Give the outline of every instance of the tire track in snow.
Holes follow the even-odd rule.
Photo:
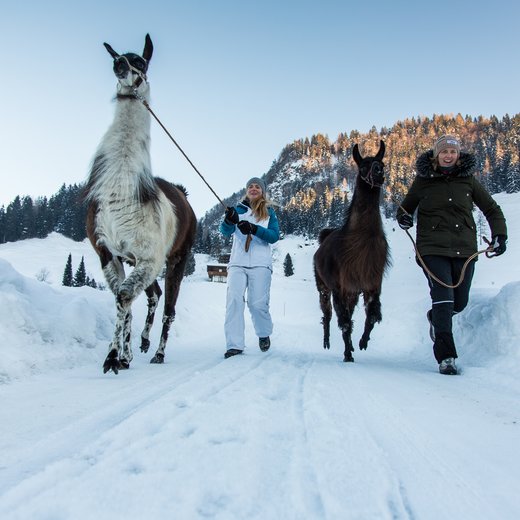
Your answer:
[[[313,359],[306,363],[305,368],[299,377],[296,404],[300,422],[302,426],[301,431],[301,443],[295,447],[295,455],[303,467],[304,476],[301,480],[304,487],[302,490],[303,496],[303,503],[308,503],[316,518],[326,518],[326,509],[323,502],[322,494],[317,476],[316,469],[309,460],[308,453],[311,447],[309,439],[308,427],[306,417],[305,393],[306,385],[306,379],[314,364]]]
[[[445,429],[437,424],[435,409],[447,406],[445,393],[454,400],[456,413],[462,409],[457,410],[457,401],[464,403],[464,396],[450,395],[454,384],[458,385],[462,380],[439,379],[438,374],[423,374],[396,372],[392,376],[391,371],[371,366],[364,366],[354,374],[351,395],[355,402],[363,402],[365,423],[367,431],[380,454],[382,460],[391,471],[401,497],[399,507],[404,509],[410,517],[433,520],[446,514],[446,504],[449,504],[450,517],[457,518],[487,519],[493,517],[493,510],[489,508],[490,499],[486,499],[487,489],[473,473],[460,466],[461,457],[452,443],[460,443],[449,431],[453,428],[444,408],[438,416],[440,421],[447,421]],[[476,476],[485,474],[485,465],[476,471]],[[464,429],[464,420],[454,415]],[[477,449],[471,458],[478,459]],[[392,510],[395,497],[389,503]],[[431,415],[424,411],[432,409]],[[424,422],[419,418],[422,414]]]
[[[324,513],[322,518],[333,519],[382,518],[412,520],[415,516],[400,482],[379,447],[365,418],[364,396],[355,390],[354,378],[358,369],[358,365],[328,362],[323,358],[314,363],[303,388],[304,420],[306,424],[309,458],[316,473],[316,479],[322,498]],[[331,403],[344,402],[344,407],[330,407],[329,398]]]

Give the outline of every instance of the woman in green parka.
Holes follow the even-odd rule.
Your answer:
[[[416,177],[397,212],[396,218],[401,228],[408,229],[413,226],[413,215],[417,210],[417,249],[428,269],[433,275],[448,285],[455,285],[459,280],[463,266],[467,259],[477,251],[477,233],[472,211],[474,204],[482,211],[491,229],[493,254],[497,256],[506,252],[507,232],[505,219],[500,207],[474,176],[476,160],[473,154],[461,152],[458,138],[446,134],[438,139],[432,149],[419,156],[416,163]],[[455,362],[457,354],[452,332],[452,316],[467,306],[476,258],[467,265],[462,284],[454,289],[444,287],[433,279],[424,271],[429,283],[432,307],[427,314],[430,325],[430,336],[434,342],[433,349],[441,374],[458,374]]]

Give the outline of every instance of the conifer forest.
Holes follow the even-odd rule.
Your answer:
[[[464,117],[459,114],[455,116],[438,115],[412,118],[397,122],[394,126],[377,130],[374,126],[366,134],[355,130],[338,135],[334,142],[321,133],[286,144],[264,176],[254,171],[267,182],[270,197],[277,205],[277,213],[282,234],[296,234],[315,239],[321,228],[341,225],[346,205],[350,198],[357,170],[351,157],[353,144],[358,143],[364,155],[370,155],[377,150],[381,138],[386,144],[386,180],[381,205],[385,216],[391,218],[415,176],[414,166],[417,156],[431,148],[436,138],[444,134],[456,135],[461,141],[462,149],[476,155],[478,167],[477,178],[492,193],[520,191],[520,114],[500,118]],[[57,193],[48,198],[44,196],[34,199],[22,193],[6,206],[0,207],[0,244],[30,238],[43,238],[52,232],[58,232],[76,241],[81,241],[86,238],[85,225],[86,207],[82,199],[82,185],[62,185]],[[223,209],[218,205],[208,210],[199,222],[195,252],[217,255],[228,249],[230,243],[218,231]],[[223,200],[226,205],[235,205],[245,193],[242,189]]]

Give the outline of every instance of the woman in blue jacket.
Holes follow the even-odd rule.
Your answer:
[[[271,202],[267,199],[265,182],[259,178],[254,177],[246,183],[246,197],[235,207],[228,207],[219,230],[226,236],[233,236],[233,242],[228,269],[225,329],[226,343],[225,359],[242,353],[245,347],[244,320],[245,294],[247,289],[247,301],[256,334],[259,339],[259,348],[264,352],[270,348],[270,338],[273,328],[269,307],[272,266],[271,245],[279,240],[279,228],[278,221]]]

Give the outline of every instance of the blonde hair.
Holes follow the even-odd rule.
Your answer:
[[[276,206],[276,203],[268,199],[263,195],[255,201],[250,201],[251,209],[254,216],[259,220],[265,220],[269,217],[268,208],[271,207]]]

